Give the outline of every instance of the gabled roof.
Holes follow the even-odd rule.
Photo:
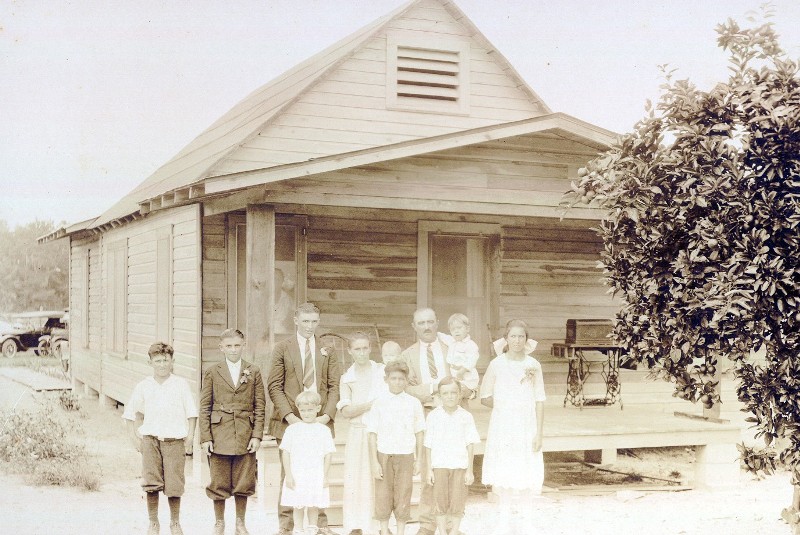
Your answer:
[[[240,189],[266,183],[313,175],[347,168],[426,154],[453,148],[471,146],[487,142],[534,134],[552,133],[585,146],[587,155],[601,152],[607,149],[618,135],[612,132],[563,113],[553,113],[543,116],[444,135],[430,137],[306,161],[205,179],[197,185],[205,195]]]
[[[425,0],[412,0],[305,61],[253,92],[224,115],[142,183],[91,223],[90,227],[98,227],[137,212],[142,201],[153,198],[163,193],[187,187],[212,175],[211,171],[217,162],[255,136],[289,106],[333,69],[355,53],[365,42],[376,35],[392,20],[418,5]],[[491,51],[506,73],[515,80],[517,86],[546,112],[550,110],[502,55],[456,5],[451,0],[435,0],[454,18],[468,29],[478,41]]]

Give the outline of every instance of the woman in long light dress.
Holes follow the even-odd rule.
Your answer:
[[[522,529],[527,533],[535,533],[530,525],[531,519],[527,514],[532,508],[533,497],[541,493],[544,476],[544,468],[542,448],[543,406],[545,395],[541,364],[537,360],[526,354],[526,343],[528,339],[528,327],[522,320],[510,320],[506,328],[507,351],[491,361],[484,376],[481,388],[481,403],[492,408],[486,442],[482,471],[482,483],[492,486],[492,491],[498,498],[500,514],[497,524],[498,532],[514,533]],[[524,527],[512,528],[514,523],[523,523]]]
[[[388,391],[384,378],[384,365],[370,360],[370,340],[367,334],[358,332],[350,337],[348,351],[354,363],[340,378],[340,400],[337,407],[341,415],[349,419],[349,430],[345,450],[343,502],[343,525],[345,532],[351,535],[361,534],[365,535],[378,533],[378,526],[374,518],[374,484],[370,469],[368,442],[366,428],[362,420],[364,415],[370,410],[373,401],[379,396]]]

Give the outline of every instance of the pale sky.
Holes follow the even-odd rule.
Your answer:
[[[73,223],[99,215],[153,172],[247,94],[313,54],[406,2],[399,0],[229,0],[223,1],[143,0],[7,1],[0,3],[0,217],[13,227],[39,219]],[[642,115],[645,99],[656,99],[661,79],[657,65],[667,63],[705,89],[726,77],[726,57],[716,46],[715,26],[731,16],[744,24],[747,12],[758,8],[759,0],[605,0],[455,0],[462,9],[552,109],[621,133],[627,132]],[[800,57],[800,1],[775,0],[775,22],[783,47],[795,58]]]

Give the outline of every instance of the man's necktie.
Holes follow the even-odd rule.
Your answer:
[[[432,379],[438,379],[438,372],[435,360],[432,349],[432,345],[428,343],[427,348],[427,358],[430,375]]]
[[[314,365],[311,350],[310,339],[305,339],[304,364],[304,369],[303,384],[305,389],[310,389],[314,383]]]

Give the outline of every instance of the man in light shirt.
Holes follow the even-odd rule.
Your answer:
[[[448,347],[438,335],[439,324],[435,311],[430,308],[420,308],[413,313],[412,325],[418,340],[401,354],[400,360],[406,363],[410,369],[409,382],[406,392],[419,399],[423,405],[426,415],[434,408],[442,404],[437,395],[438,382],[452,374],[446,359]],[[419,527],[418,535],[434,535],[437,527],[434,514],[433,487],[424,480],[419,503]]]
[[[412,326],[417,336],[417,342],[402,352],[400,359],[408,365],[410,371],[409,384],[406,391],[420,400],[427,411],[437,406],[435,395],[439,380],[450,375],[449,366],[446,361],[448,346],[438,338],[438,321],[435,312],[429,308],[421,308],[414,312]]]
[[[272,365],[267,381],[267,390],[274,407],[268,428],[268,433],[276,438],[279,446],[285,431],[290,424],[300,421],[299,412],[295,403],[296,397],[303,391],[309,390],[317,392],[321,399],[321,411],[317,421],[328,426],[333,434],[334,430],[333,424],[339,397],[339,379],[341,374],[337,359],[322,347],[315,334],[320,322],[320,310],[311,303],[304,303],[298,307],[294,315],[295,335],[277,344],[272,351]],[[280,506],[280,495],[278,496],[279,528],[278,535],[291,535],[293,528],[293,513],[290,507]],[[319,533],[326,535],[335,534],[327,525],[327,516],[324,510],[320,510],[318,519],[319,525]],[[281,488],[285,474],[281,472]]]

